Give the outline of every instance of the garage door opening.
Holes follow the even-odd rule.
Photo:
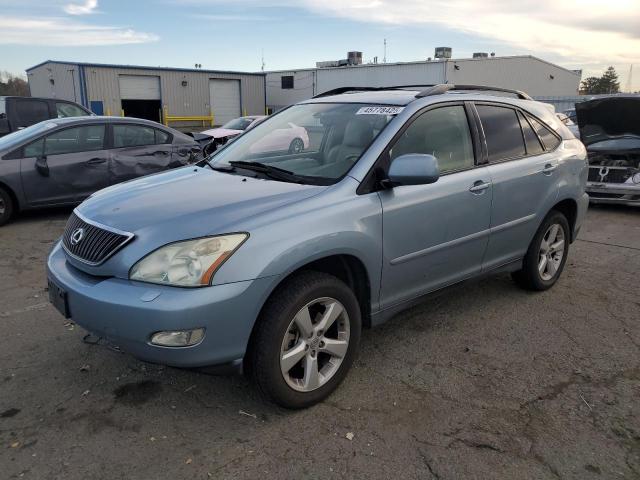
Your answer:
[[[119,75],[119,82],[121,106],[125,116],[147,119],[159,122],[161,119],[161,99],[160,78],[156,76],[142,75]]]
[[[125,116],[130,117],[152,120],[153,121],[160,122],[161,102],[160,100],[151,100],[123,99],[121,101],[122,109]]]

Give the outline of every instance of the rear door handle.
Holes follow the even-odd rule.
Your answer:
[[[477,180],[469,189],[469,191],[475,194],[479,194],[490,187],[492,183],[488,182],[485,182],[481,180]]]
[[[104,158],[92,158],[85,163],[89,165],[94,165],[101,164],[106,162],[106,159]]]
[[[541,172],[546,175],[549,175],[558,168],[558,165],[550,164],[546,164],[544,168],[543,168]]]

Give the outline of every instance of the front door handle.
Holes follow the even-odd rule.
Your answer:
[[[166,151],[158,150],[160,151],[156,151],[155,150],[154,155],[167,155],[170,153]]]
[[[88,165],[96,165],[101,164],[106,162],[106,159],[104,158],[92,158],[85,163]]]
[[[558,168],[558,165],[550,164],[546,164],[544,168],[543,168],[541,172],[546,175],[549,175]]]
[[[477,180],[469,189],[469,191],[475,194],[480,194],[491,186],[491,182],[485,182],[481,180]]]

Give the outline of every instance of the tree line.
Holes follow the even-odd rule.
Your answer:
[[[600,78],[594,76],[584,79],[581,83],[580,94],[584,95],[607,94],[614,94],[620,92],[620,84],[618,80],[618,75],[613,66],[609,66]]]
[[[30,96],[30,90],[27,81],[23,77],[17,76],[5,71],[0,71],[0,96]]]

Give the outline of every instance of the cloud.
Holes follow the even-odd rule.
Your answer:
[[[591,65],[605,62],[618,63],[640,62],[640,36],[637,29],[640,24],[640,3],[636,0],[524,0],[517,2],[510,0],[485,0],[481,2],[468,0],[302,0],[307,8],[317,13],[364,22],[392,25],[436,25],[509,45],[542,55],[550,53],[574,64]]]
[[[98,0],[86,0],[83,4],[72,3],[68,4],[63,7],[63,10],[67,13],[71,15],[85,15],[95,13],[98,6]]]
[[[94,46],[135,44],[153,42],[159,40],[158,36],[151,33],[139,32],[126,27],[110,26],[99,26],[86,24],[69,19],[56,17],[44,18],[0,16],[0,44],[34,45],[49,46]]]

